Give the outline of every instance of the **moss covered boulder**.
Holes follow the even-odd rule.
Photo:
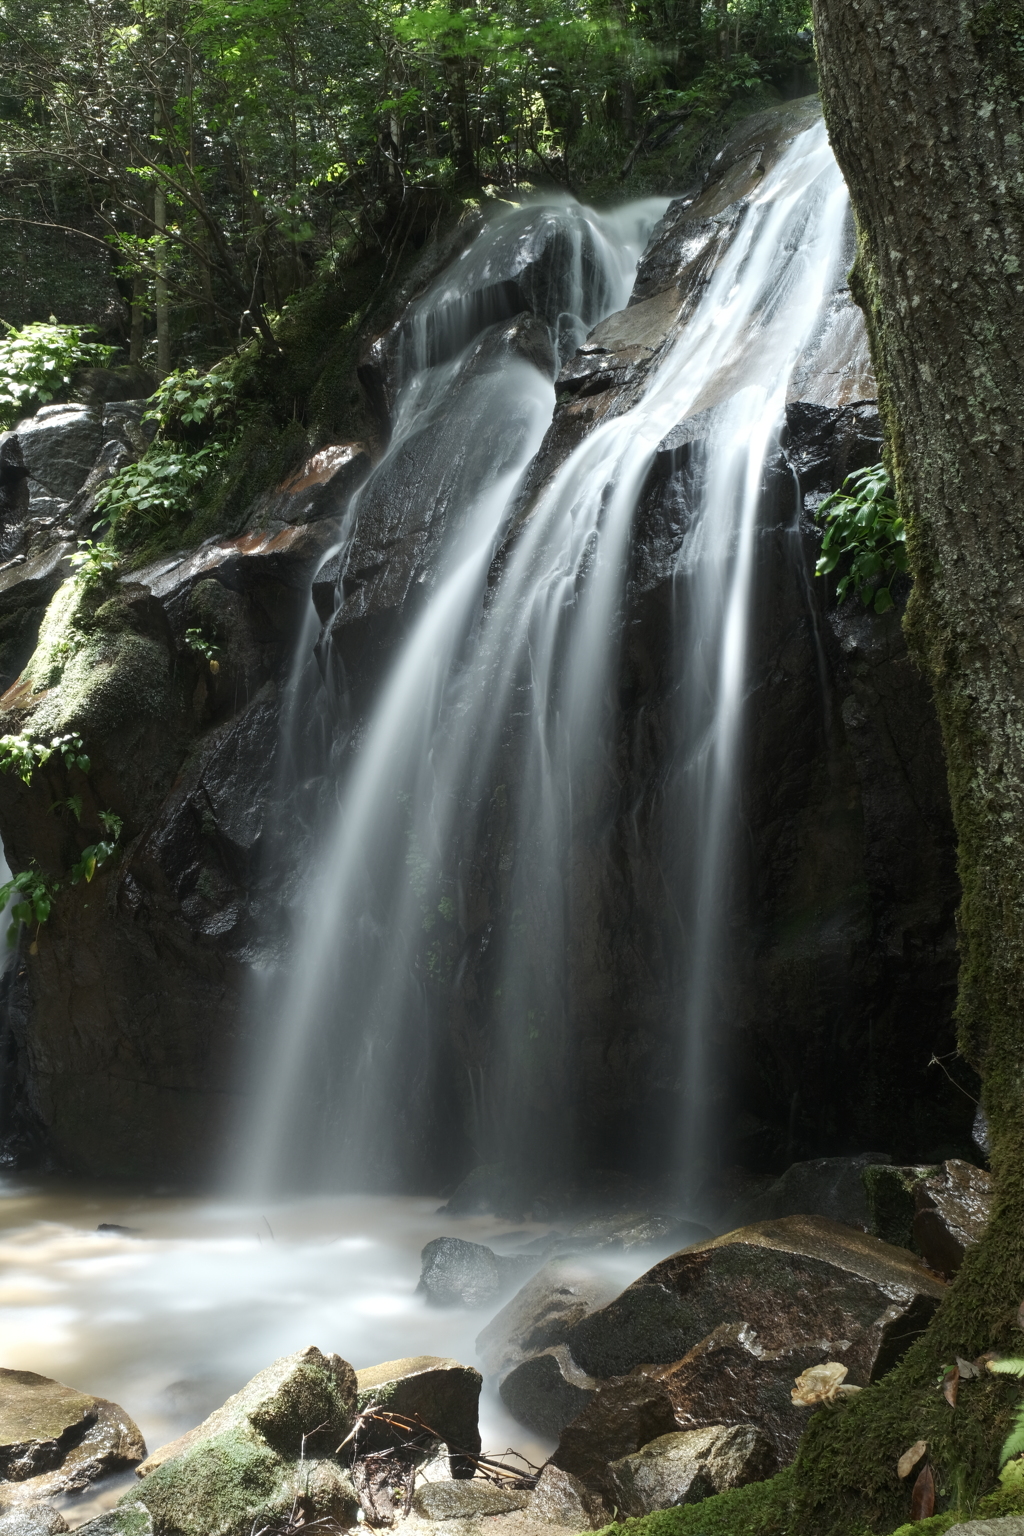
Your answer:
[[[313,1346],[281,1359],[262,1372],[197,1427],[154,1453],[138,1468],[143,1484],[127,1494],[113,1511],[86,1527],[91,1536],[249,1536],[254,1527],[283,1522],[297,1509],[305,1521],[331,1519],[345,1526],[353,1522],[358,1502],[349,1477],[333,1454],[350,1428],[355,1410],[356,1384],[353,1367],[336,1355],[326,1356]]]

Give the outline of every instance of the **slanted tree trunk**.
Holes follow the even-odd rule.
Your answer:
[[[991,1136],[994,1207],[987,1234],[968,1259],[930,1329],[896,1372],[844,1409],[813,1422],[793,1474],[807,1530],[891,1529],[895,1515],[908,1518],[910,1494],[894,1477],[895,1458],[918,1438],[928,1440],[942,1507],[992,1488],[1000,1443],[1020,1384],[1008,1396],[994,1379],[962,1384],[957,1407],[949,1408],[936,1384],[943,1367],[990,1349],[1024,1355],[1018,1307],[1024,1297],[1024,109],[1024,11],[1017,0],[814,0],[817,44],[829,134],[849,187],[860,232],[854,290],[868,317],[893,474],[909,527],[908,547],[915,584],[905,623],[910,643],[933,682],[945,743],[963,892],[959,921],[961,968],[958,1009],[961,1050],[981,1074]]]

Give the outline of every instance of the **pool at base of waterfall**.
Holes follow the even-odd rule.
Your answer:
[[[479,1309],[433,1307],[417,1291],[423,1246],[440,1235],[453,1235],[509,1255],[550,1230],[548,1225],[513,1223],[486,1216],[454,1217],[438,1212],[439,1198],[347,1195],[248,1205],[171,1195],[143,1194],[59,1180],[25,1177],[0,1181],[0,1365],[56,1378],[77,1390],[116,1401],[137,1422],[151,1451],[196,1424],[273,1360],[309,1344],[341,1355],[357,1368],[409,1356],[432,1354],[478,1366],[475,1339],[510,1293]],[[536,1465],[554,1448],[512,1420],[497,1394],[497,1383],[485,1378],[479,1413],[485,1451],[517,1450]],[[639,1276],[661,1253],[648,1248],[627,1253],[587,1255],[586,1265],[620,1288]],[[134,1476],[130,1472],[64,1502],[64,1517],[73,1528],[113,1504]]]

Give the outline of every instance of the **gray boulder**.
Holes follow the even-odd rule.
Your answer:
[[[0,455],[5,461],[20,462],[26,481],[28,515],[58,516],[83,486],[102,445],[103,431],[101,414],[82,405],[46,405],[32,416],[20,422],[13,431],[0,437]]]
[[[1009,1516],[986,1520],[970,1521],[957,1524],[947,1529],[946,1536],[1024,1536],[1024,1516]]]
[[[422,1251],[422,1267],[417,1293],[424,1294],[430,1304],[440,1306],[462,1306],[475,1309],[488,1305],[537,1267],[537,1259],[526,1257],[501,1257],[483,1245],[451,1237],[440,1237],[427,1244]]]
[[[992,1179],[988,1172],[960,1160],[947,1160],[937,1171],[915,1184],[916,1213],[912,1224],[915,1244],[929,1265],[949,1278],[958,1272],[967,1248],[979,1241],[987,1223],[990,1209]]]
[[[914,1255],[821,1217],[792,1217],[758,1223],[687,1249],[656,1264],[611,1303],[572,1326],[564,1339],[578,1367],[595,1377],[620,1376],[643,1364],[676,1362],[721,1324],[744,1320],[756,1331],[764,1350],[789,1349],[799,1345],[844,1343],[839,1357],[848,1365],[851,1383],[863,1385],[892,1367],[930,1320],[946,1288]]]
[[[698,1502],[710,1496],[770,1476],[776,1469],[776,1456],[770,1439],[754,1425],[716,1425],[701,1429],[671,1433],[654,1439],[635,1453],[610,1464],[607,1476],[615,1492],[618,1509],[629,1516],[639,1516],[675,1506]]]
[[[55,1536],[68,1531],[69,1527],[60,1511],[52,1506],[42,1503],[31,1503],[7,1508],[0,1507],[0,1536]]]
[[[475,1470],[473,1459],[482,1448],[477,1415],[482,1378],[479,1372],[454,1360],[429,1355],[391,1361],[356,1372],[358,1412],[363,1413],[374,1407],[421,1427],[421,1431],[451,1447],[451,1474],[458,1478],[471,1478]],[[358,1453],[363,1454],[408,1442],[408,1435],[382,1421],[366,1421],[359,1434]]]
[[[597,1381],[587,1376],[576,1368],[566,1348],[563,1344],[525,1360],[513,1369],[500,1384],[499,1395],[517,1422],[539,1434],[553,1439],[588,1406],[598,1385]]]
[[[502,1377],[523,1360],[564,1342],[573,1326],[612,1299],[616,1288],[607,1278],[594,1275],[569,1259],[546,1263],[492,1319],[476,1338],[476,1350],[488,1374]]]
[[[6,1481],[20,1482],[56,1468],[97,1417],[96,1401],[92,1397],[32,1372],[2,1369],[0,1373],[0,1476]]]
[[[604,1383],[583,1412],[563,1430],[550,1463],[574,1476],[588,1488],[614,1504],[614,1489],[607,1474],[610,1464],[636,1451],[658,1437],[678,1430],[673,1404],[660,1370],[652,1368],[634,1370],[627,1376]]]
[[[482,1479],[472,1481],[427,1483],[417,1489],[413,1498],[413,1507],[416,1513],[429,1520],[464,1519],[476,1519],[484,1516],[503,1515],[525,1508],[530,1502],[531,1495],[527,1491],[503,1488]]]
[[[607,1513],[601,1500],[576,1477],[549,1462],[542,1470],[529,1503],[529,1515],[533,1519],[567,1527],[574,1531],[602,1527],[607,1521]]]

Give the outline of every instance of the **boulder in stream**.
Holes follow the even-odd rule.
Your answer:
[[[502,1377],[525,1359],[564,1342],[573,1326],[612,1299],[616,1289],[613,1283],[588,1271],[570,1260],[556,1260],[545,1264],[490,1321],[477,1337],[476,1350],[488,1374]]]
[[[62,1513],[54,1506],[42,1503],[31,1503],[0,1511],[0,1536],[58,1536],[69,1529]]]
[[[668,1388],[658,1368],[639,1368],[627,1376],[605,1383],[578,1417],[563,1430],[551,1464],[574,1476],[585,1486],[614,1502],[614,1489],[608,1477],[609,1465],[663,1435],[675,1432],[679,1428]]]
[[[434,1439],[445,1442],[451,1449],[450,1465],[453,1478],[473,1477],[473,1459],[482,1448],[478,1422],[478,1405],[482,1382],[481,1373],[452,1359],[422,1355],[384,1363],[357,1371],[358,1411],[362,1413],[374,1406],[418,1426]],[[360,1455],[406,1442],[409,1436],[373,1420],[366,1422],[359,1436]]]
[[[63,1494],[81,1491],[104,1476],[136,1465],[146,1454],[146,1446],[136,1425],[118,1405],[84,1393],[32,1372],[4,1369],[0,1371],[0,1511],[16,1504],[42,1504]]]
[[[574,1531],[601,1527],[607,1522],[607,1513],[601,1500],[576,1477],[550,1462],[542,1470],[529,1504],[529,1514],[532,1520],[538,1520],[568,1527]]]
[[[522,1361],[502,1381],[499,1388],[500,1397],[517,1422],[545,1437],[556,1438],[566,1426],[585,1409],[593,1397],[598,1383],[578,1370],[563,1344]]]
[[[422,1251],[422,1268],[417,1292],[425,1295],[430,1304],[438,1306],[461,1306],[479,1308],[489,1304],[537,1267],[537,1259],[524,1256],[506,1257],[497,1255],[488,1247],[458,1238],[443,1236],[427,1244]]]

